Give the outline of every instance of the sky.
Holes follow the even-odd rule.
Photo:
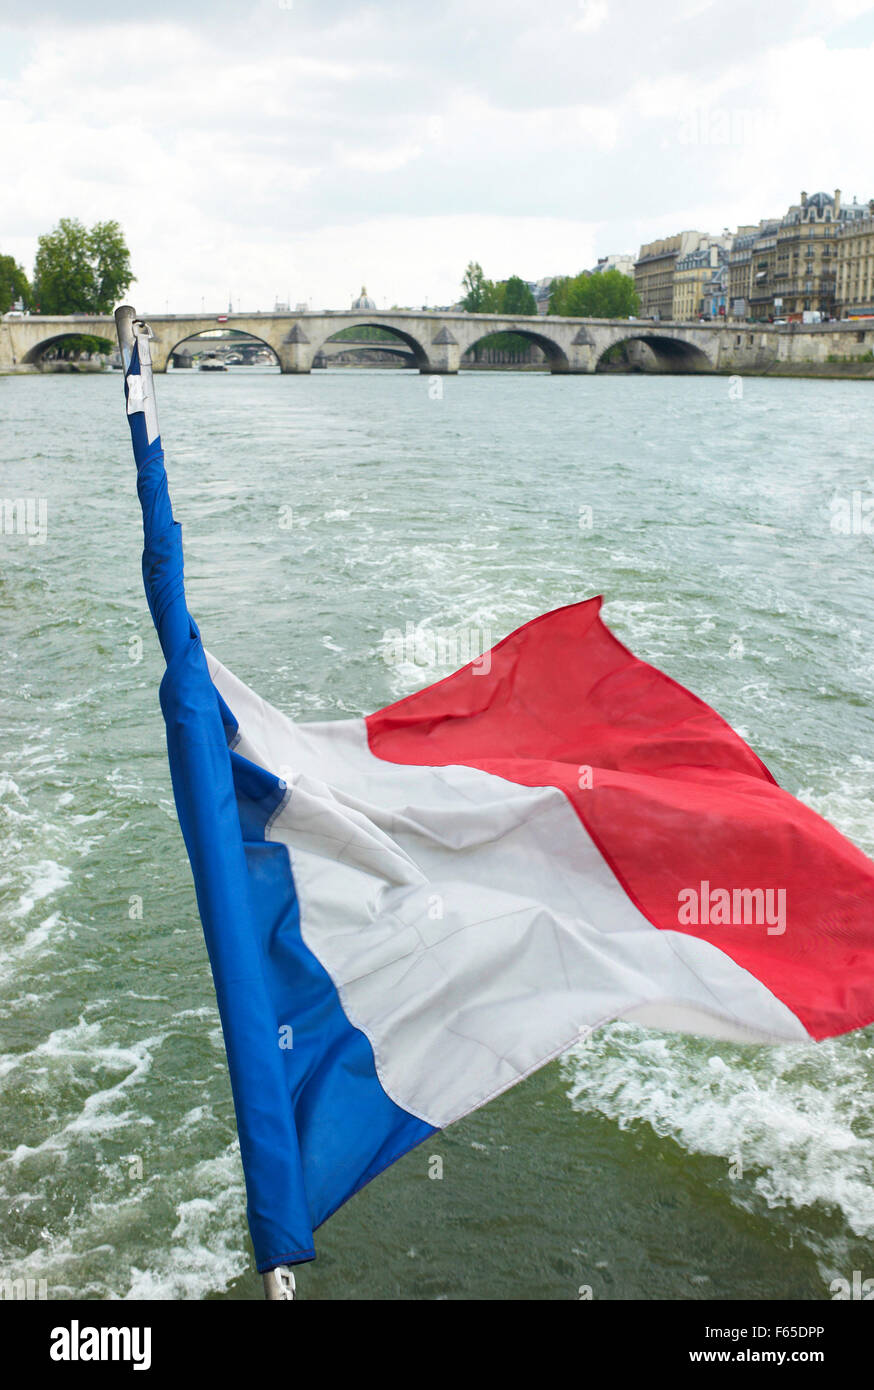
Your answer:
[[[659,0],[500,0],[210,0],[152,0],[140,7],[98,0],[40,0],[36,7],[0,0],[0,254],[11,254],[31,272],[38,237],[64,216],[121,222],[137,279],[128,297],[145,313],[270,309],[277,299],[318,309],[347,307],[364,283],[378,307],[453,304],[468,260],[479,260],[490,279],[577,273],[608,253],[636,253],[641,242],[689,228],[716,233],[783,213],[805,191],[841,189],[844,199],[874,197],[870,92],[874,58],[874,5],[858,0]]]

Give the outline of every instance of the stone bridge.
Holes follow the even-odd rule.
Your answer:
[[[650,370],[685,373],[743,370],[768,370],[781,356],[781,338],[787,331],[770,325],[711,324],[476,314],[453,311],[341,311],[215,315],[144,315],[153,330],[152,354],[155,371],[164,372],[172,355],[185,342],[205,332],[235,328],[260,340],[274,351],[283,374],[309,373],[316,356],[339,330],[354,327],[382,327],[396,336],[399,351],[412,355],[422,374],[456,373],[465,352],[484,338],[499,332],[512,332],[537,345],[544,352],[548,369],[555,374],[596,372],[610,349],[621,343],[630,345],[630,362]],[[81,315],[51,317],[34,315],[0,320],[0,370],[34,370],[44,352],[67,336],[87,333],[116,341],[113,318]]]
[[[187,339],[172,352],[173,367],[190,366],[199,355],[210,354],[226,360],[233,355],[248,357],[253,353],[269,353],[276,362],[274,351],[261,339],[225,332]],[[362,352],[377,352],[392,360],[393,365],[417,366],[416,361],[409,347],[397,338],[385,340],[358,336],[337,341],[330,339],[319,348],[313,359],[313,367],[323,366],[339,358]]]

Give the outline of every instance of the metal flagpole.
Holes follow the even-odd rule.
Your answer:
[[[142,411],[148,445],[152,444],[159,436],[150,347],[151,330],[144,321],[137,318],[135,308],[121,305],[115,312],[116,327],[125,383],[128,416]],[[293,1301],[295,1297],[295,1277],[291,1266],[281,1264],[263,1273],[264,1296],[267,1301]],[[135,351],[138,359],[138,372],[130,374]]]
[[[287,1265],[279,1265],[263,1274],[263,1283],[265,1298],[269,1301],[293,1301],[295,1297],[295,1280],[293,1269]]]

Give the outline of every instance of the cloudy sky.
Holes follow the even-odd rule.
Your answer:
[[[801,192],[840,187],[845,198],[874,196],[870,92],[874,58],[874,6],[861,0],[660,0],[427,0],[149,0],[149,4],[39,0],[35,8],[0,0],[0,146],[3,152],[0,248],[31,269],[38,236],[64,215],[122,222],[138,280],[131,297],[146,312],[226,307],[271,308],[276,298],[343,308],[364,282],[379,306],[452,303],[467,260],[478,259],[492,278],[575,273],[604,253],[636,251],[641,241],[689,227],[717,232],[785,211]]]

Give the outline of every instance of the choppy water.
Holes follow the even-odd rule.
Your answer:
[[[874,855],[874,538],[830,529],[831,499],[874,496],[874,396],[866,383],[747,380],[738,401],[722,379],[470,374],[444,381],[441,400],[419,375],[390,371],[332,371],[297,379],[243,368],[218,377],[178,372],[157,382],[175,509],[185,528],[189,602],[211,650],[266,697],[301,719],[363,714],[447,671],[385,662],[387,629],[440,629],[498,637],[543,610],[604,591],[606,620],[622,640],[706,698],[748,738],[778,778]],[[0,379],[0,496],[47,499],[46,543],[0,534],[0,698],[0,1277],[46,1278],[51,1297],[260,1297],[245,1230],[242,1177],[217,1011],[170,788],[157,695],[161,667],[139,580],[140,525],[119,375]],[[614,1026],[398,1164],[347,1205],[318,1235],[319,1260],[300,1274],[304,1297],[575,1298],[583,1284],[598,1298],[826,1297],[833,1276],[874,1275],[874,1029],[809,1050],[740,1048]]]

